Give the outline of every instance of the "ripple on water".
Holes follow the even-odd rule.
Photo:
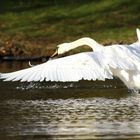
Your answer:
[[[133,95],[135,96],[130,96],[126,98],[117,99],[99,98],[98,97],[82,99],[58,99],[36,100],[15,100],[13,99],[9,100],[5,100],[0,103],[0,134],[4,134],[8,135],[17,136],[23,135],[26,136],[37,135],[48,136],[52,138],[82,138],[80,139],[93,138],[95,139],[100,138],[104,139],[107,138],[127,138],[132,137],[130,138],[140,137],[140,99],[139,95]]]

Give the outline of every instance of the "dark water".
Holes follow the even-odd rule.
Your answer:
[[[140,97],[139,93],[134,92],[127,89],[120,80],[116,79],[112,80],[108,80],[104,82],[99,81],[95,82],[81,81],[77,83],[49,83],[45,82],[41,83],[34,83],[4,82],[0,81],[0,140],[7,139],[22,140],[43,139],[111,139],[127,139],[131,140],[140,139]],[[27,67],[26,63],[22,64],[18,63],[1,63],[1,71],[10,71],[21,68]]]

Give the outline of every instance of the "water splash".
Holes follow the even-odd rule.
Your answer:
[[[51,83],[53,84],[44,83],[46,84],[42,83],[32,82],[30,83],[23,83],[16,87],[16,89],[20,90],[24,90],[37,89],[64,89],[73,88],[77,88],[76,84],[75,86],[74,83],[60,84],[62,83]]]
[[[18,83],[18,86],[17,84],[16,89],[21,90],[39,89],[83,89],[81,88],[86,89],[115,89],[122,88],[126,87],[120,82],[117,82],[117,81],[115,78],[113,82],[113,80],[106,80],[106,82],[102,81],[87,81],[71,82],[38,82],[22,83]]]

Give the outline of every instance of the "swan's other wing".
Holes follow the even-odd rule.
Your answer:
[[[140,44],[138,43],[134,43],[130,45],[114,45],[107,47],[106,48],[102,50],[102,54],[103,52],[105,56],[106,56],[104,62],[106,62],[109,67],[114,69],[118,69],[127,71],[131,71],[138,70],[139,72],[140,68],[140,55],[139,57],[140,51]]]
[[[17,71],[9,73],[3,73],[0,75],[0,79],[2,79],[6,81],[29,81],[27,82],[34,81],[45,81],[43,80],[50,81],[64,81],[62,82],[69,81],[78,81],[83,79],[86,80],[98,80],[113,79],[112,74],[107,64],[104,60],[105,60],[104,55],[100,52],[87,52],[85,53],[81,53],[65,57],[52,60],[49,61],[45,63],[29,68],[22,70]]]

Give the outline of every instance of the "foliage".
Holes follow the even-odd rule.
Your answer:
[[[140,1],[138,0],[133,1],[129,0],[86,0],[88,1],[82,0],[50,0],[52,1],[46,0],[16,0],[10,1],[11,0],[6,0],[1,2],[0,9],[0,34],[1,40],[11,39],[17,40],[28,41],[31,43],[35,41],[40,43],[40,46],[46,46],[47,43],[47,49],[49,46],[54,47],[58,44],[63,42],[70,41],[77,39],[84,36],[88,36],[100,42],[105,44],[123,41],[129,43],[136,41],[135,29],[139,27],[140,29],[139,18],[140,20],[140,15],[139,11],[140,7]],[[34,42],[32,47],[37,47]]]

